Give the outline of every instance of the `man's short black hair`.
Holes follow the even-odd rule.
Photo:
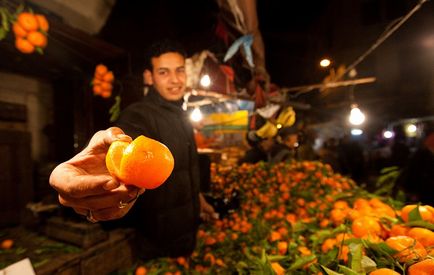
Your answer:
[[[182,45],[178,42],[173,40],[167,39],[163,39],[165,40],[160,40],[153,43],[147,48],[145,55],[145,69],[151,70],[152,72],[152,64],[151,59],[157,57],[161,56],[161,55],[166,53],[173,52],[181,54],[185,59],[186,57],[186,52]]]

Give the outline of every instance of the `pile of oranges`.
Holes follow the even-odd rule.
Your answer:
[[[42,50],[47,46],[47,33],[49,29],[49,24],[45,16],[40,14],[35,14],[28,12],[23,12],[17,15],[17,19],[13,24],[12,28],[15,35],[15,47],[21,52],[25,54],[30,54],[36,51],[42,54]]]
[[[105,65],[101,64],[100,64],[96,66],[95,71],[94,77],[92,81],[93,89],[93,94],[97,96],[100,96],[104,98],[109,98],[112,94],[114,78],[114,76],[113,72],[108,70],[108,69]]]

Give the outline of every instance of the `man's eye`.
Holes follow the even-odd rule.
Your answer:
[[[160,70],[159,75],[165,75],[168,73],[165,71],[161,71]]]

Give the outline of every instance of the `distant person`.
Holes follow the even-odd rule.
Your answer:
[[[269,153],[269,161],[272,163],[285,162],[290,160],[294,160],[297,158],[298,136],[298,130],[294,127],[286,127],[279,130],[278,134],[275,138],[275,142],[271,149]]]
[[[239,159],[238,164],[247,163],[251,163],[253,164],[262,161],[267,162],[270,158],[270,154],[271,150],[275,144],[275,141],[273,137],[263,139],[257,136],[254,131],[249,131],[247,135],[247,141],[250,147],[245,153],[243,157]]]
[[[323,145],[319,150],[318,155],[320,159],[323,163],[329,164],[335,172],[340,172],[341,170],[340,168],[338,155],[337,148],[338,148],[337,144],[337,140],[334,138],[329,138],[329,139],[325,141]]]
[[[347,134],[341,139],[337,148],[338,152],[339,165],[341,170],[341,173],[349,176],[359,184],[364,178],[364,171],[365,163],[364,158],[363,149],[360,144],[356,141],[352,141],[350,136]]]

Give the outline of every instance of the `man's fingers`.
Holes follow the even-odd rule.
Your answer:
[[[92,196],[88,196],[83,198],[77,198],[71,197],[67,195],[59,195],[59,201],[62,205],[75,208],[80,208],[84,209],[97,210],[114,207],[119,207],[120,203],[132,202],[136,195],[137,195],[137,191],[131,191],[124,188],[122,190],[108,191],[104,194]]]
[[[63,178],[65,181],[61,188],[56,188],[59,193],[64,194],[68,194],[68,196],[75,198],[82,198],[88,196],[103,194],[107,193],[108,190],[116,189],[121,184],[112,177],[108,175],[81,175],[73,174],[68,177]]]

